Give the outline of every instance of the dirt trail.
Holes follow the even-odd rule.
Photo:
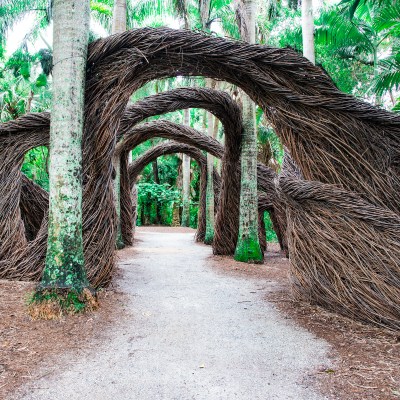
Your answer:
[[[120,290],[125,293],[127,314],[122,316],[109,332],[103,333],[106,338],[98,347],[78,356],[67,355],[41,372],[42,379],[35,381],[21,394],[15,394],[11,399],[70,400],[93,399],[99,400],[160,399],[198,400],[249,399],[276,400],[321,400],[325,398],[312,388],[315,371],[330,363],[327,357],[328,345],[286,319],[264,300],[265,291],[272,290],[271,282],[218,273],[209,266],[210,247],[193,243],[193,234],[174,230],[138,229],[136,246],[121,252],[120,268],[122,272],[117,280]]]

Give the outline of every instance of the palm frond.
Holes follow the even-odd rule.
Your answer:
[[[400,53],[397,52],[398,49],[393,49],[394,53],[386,59],[380,61],[379,65],[380,67],[380,72],[378,76],[374,78],[372,85],[372,89],[377,95],[381,95],[388,91],[395,89],[398,90],[400,87]]]
[[[399,36],[400,34],[400,2],[394,2],[387,6],[380,8],[374,22],[374,26],[376,30],[382,30],[386,29],[390,30],[390,33]]]
[[[373,45],[370,38],[376,33],[371,29],[373,28],[361,20],[351,20],[342,14],[338,14],[335,8],[322,13],[315,23],[315,40],[316,44],[327,45],[338,48],[350,46],[356,46],[361,50],[370,52],[373,51]]]

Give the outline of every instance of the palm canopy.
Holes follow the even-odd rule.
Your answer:
[[[386,91],[399,87],[400,82],[399,78],[398,47],[394,45],[400,37],[400,2],[371,1],[361,0],[355,9],[351,11],[352,2],[346,1],[342,2],[343,6],[338,11],[337,7],[326,10],[322,13],[316,23],[315,39],[318,44],[329,46],[340,57],[355,60],[364,64],[373,66],[373,80],[370,89],[379,96]]]

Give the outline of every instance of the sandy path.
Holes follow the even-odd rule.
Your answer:
[[[118,281],[119,288],[126,294],[128,315],[121,319],[107,334],[107,339],[96,349],[92,349],[83,356],[62,358],[58,365],[49,366],[46,377],[32,383],[25,391],[25,395],[15,395],[12,399],[69,400],[93,399],[97,400],[160,399],[170,400],[205,399],[320,400],[325,398],[313,389],[311,382],[316,369],[328,363],[326,356],[328,345],[283,317],[262,298],[271,282],[218,274],[207,265],[207,259],[211,254],[211,248],[193,243],[193,233],[167,233],[142,228],[137,235],[138,241],[133,249],[123,250],[120,265],[123,272]]]

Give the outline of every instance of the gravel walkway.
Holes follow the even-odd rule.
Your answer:
[[[118,281],[119,288],[126,294],[128,314],[120,319],[107,335],[107,339],[99,346],[78,357],[65,357],[56,365],[48,366],[47,374],[27,388],[24,395],[18,395],[12,399],[39,400],[128,400],[132,399],[167,400],[229,400],[233,399],[250,400],[324,400],[311,385],[317,368],[327,364],[328,345],[283,317],[269,304],[262,299],[264,290],[268,290],[268,282],[218,274],[207,265],[207,258],[212,255],[209,247],[193,243],[193,233],[160,232],[156,230],[139,229],[137,235],[138,241],[133,249],[123,250],[120,265],[123,272]]]

